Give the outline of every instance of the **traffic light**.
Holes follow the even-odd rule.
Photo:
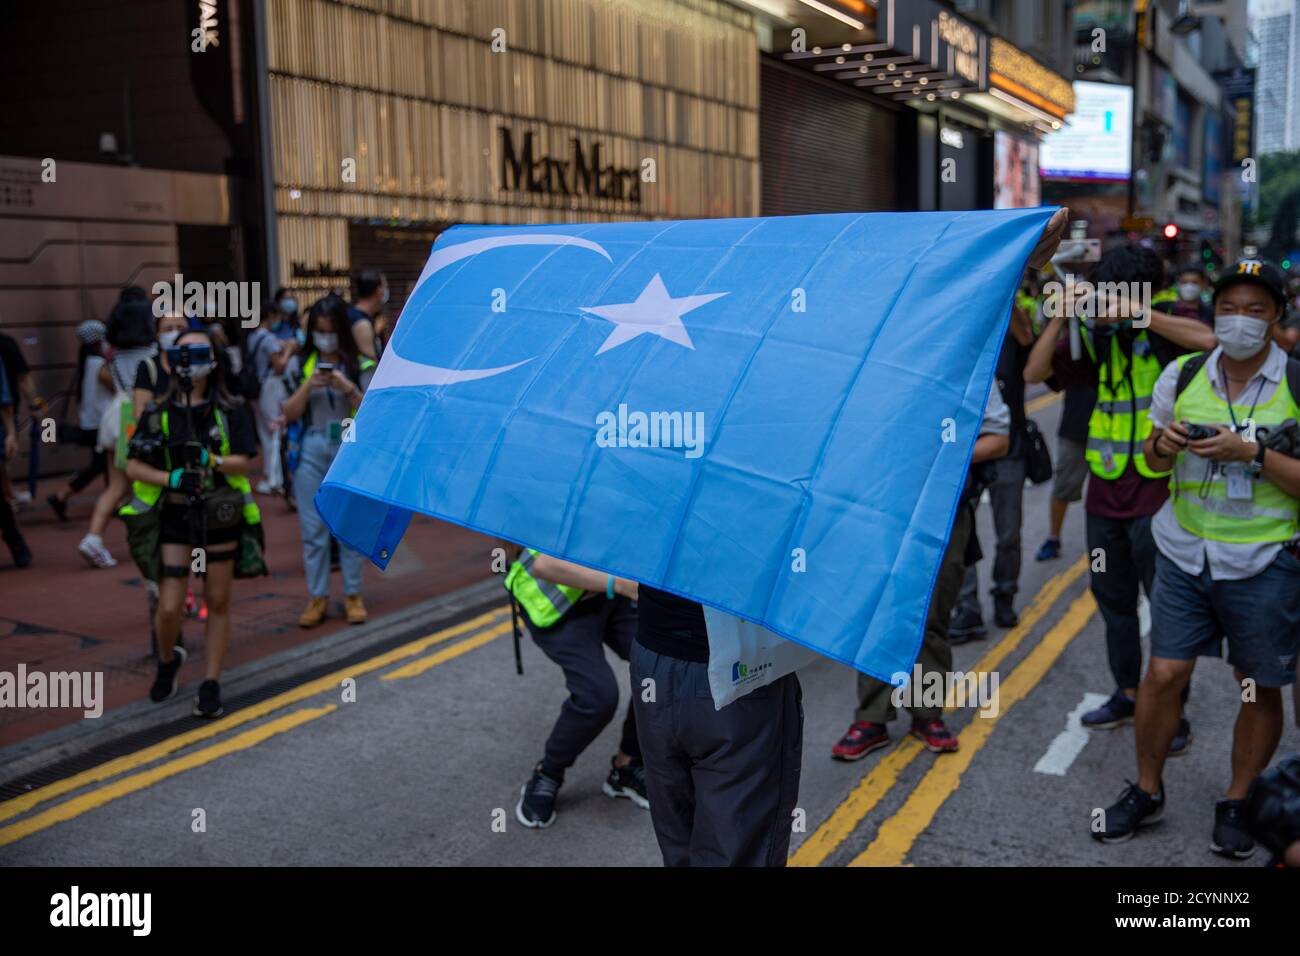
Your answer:
[[[1178,226],[1173,223],[1169,223],[1164,226],[1163,234],[1166,239],[1173,240],[1177,238],[1180,231]]]

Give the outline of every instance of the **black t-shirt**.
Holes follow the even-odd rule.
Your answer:
[[[129,457],[147,460],[140,447],[140,439],[162,435],[161,413],[165,408],[168,418],[166,445],[171,468],[184,467],[184,447],[190,439],[189,418],[184,404],[173,400],[163,407],[151,406],[145,413],[130,447]],[[246,405],[221,408],[229,443],[228,454],[252,456],[259,452],[255,428]],[[212,454],[221,454],[221,431],[210,402],[192,407],[196,436]],[[166,460],[147,462],[161,468],[167,468]],[[227,477],[218,471],[214,476],[223,483]]]
[[[138,365],[133,388],[150,391],[156,397],[163,395],[169,389],[171,378],[169,374],[157,357],[143,359]],[[153,378],[149,375],[152,366]]]
[[[0,334],[0,361],[4,367],[15,407],[21,402],[18,391],[18,377],[29,373],[29,367],[16,341],[8,335]]]
[[[643,584],[639,586],[638,609],[638,642],[648,650],[672,658],[706,664],[709,658],[706,624],[702,606],[698,603]]]
[[[1058,428],[1058,436],[1079,443],[1085,443],[1088,435],[1090,418],[1097,399],[1097,390],[1087,386],[1076,385],[1065,388]]]
[[[1025,408],[1025,392],[1024,371],[1031,347],[1022,346],[1008,330],[1003,343],[996,367],[996,380],[1002,398],[1009,408],[1011,420],[1010,447],[1006,457],[1020,457],[1024,454]]]

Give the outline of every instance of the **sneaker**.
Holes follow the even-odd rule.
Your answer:
[[[360,594],[345,595],[345,611],[348,624],[357,625],[365,623],[368,618],[368,613],[365,607]]]
[[[56,495],[52,494],[47,497],[47,502],[55,513],[61,523],[68,521],[67,507],[67,503]]]
[[[1052,537],[1048,537],[1042,543],[1036,554],[1036,560],[1040,562],[1059,558],[1061,544],[1059,539]]]
[[[1255,842],[1245,829],[1244,816],[1245,800],[1223,800],[1215,804],[1215,822],[1211,844],[1212,851],[1219,855],[1234,859],[1242,860],[1250,858],[1255,852]]]
[[[1094,729],[1110,729],[1131,722],[1135,713],[1136,701],[1125,696],[1122,691],[1117,690],[1109,700],[1099,707],[1082,715],[1081,722],[1084,726]]]
[[[254,489],[257,494],[264,495],[268,495],[274,493],[275,490],[267,479],[263,479],[258,482]]]
[[[1186,753],[1192,739],[1192,735],[1189,721],[1185,718],[1180,718],[1178,730],[1171,743],[1168,753],[1169,757],[1180,756]]]
[[[303,628],[313,628],[320,625],[325,617],[328,605],[328,597],[312,597],[298,620],[298,625]]]
[[[959,606],[952,616],[949,627],[949,640],[951,644],[957,645],[987,638],[987,632],[978,607]]]
[[[78,551],[92,567],[102,569],[115,567],[117,563],[102,543],[102,539],[96,535],[86,534],[79,544]]]
[[[1005,629],[1017,626],[1019,622],[1019,618],[1013,607],[1013,597],[1009,595],[999,595],[994,595],[994,621],[997,626]]]
[[[1120,843],[1131,839],[1139,828],[1154,824],[1161,819],[1165,803],[1165,794],[1162,783],[1158,795],[1148,794],[1130,781],[1117,802],[1104,811],[1103,829],[1093,831],[1092,836],[1103,843]]]
[[[626,798],[642,809],[648,810],[650,806],[647,793],[644,765],[639,761],[634,761],[620,768],[613,765],[611,760],[611,771],[602,786],[602,791],[611,798]]]
[[[220,698],[220,692],[219,683],[212,679],[205,679],[199,686],[192,712],[194,716],[204,718],[218,718],[224,713]]]
[[[27,568],[32,564],[33,555],[24,538],[19,535],[6,539],[14,563],[17,568]]]
[[[889,739],[887,728],[884,724],[865,722],[853,722],[845,735],[832,747],[832,757],[839,760],[850,761],[859,759],[872,751],[888,745]]]
[[[521,788],[521,797],[515,809],[516,818],[523,825],[530,828],[546,828],[556,821],[555,803],[562,781],[555,780],[542,772],[539,763],[529,782]]]
[[[151,701],[159,704],[175,695],[178,685],[178,673],[188,654],[183,647],[175,646],[173,653],[173,659],[169,662],[158,661],[156,677],[149,694]]]
[[[955,752],[959,746],[957,738],[948,730],[942,720],[933,720],[927,721],[915,720],[910,731],[911,735],[922,741],[927,750],[936,753]]]

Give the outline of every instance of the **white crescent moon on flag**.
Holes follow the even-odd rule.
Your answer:
[[[406,386],[437,386],[488,378],[514,369],[533,360],[529,358],[509,365],[491,368],[452,369],[410,360],[400,355],[391,342],[385,350],[367,391]],[[578,237],[552,234],[527,234],[499,236],[472,240],[435,250],[427,262],[408,300],[413,299],[420,288],[432,275],[462,259],[496,248],[524,245],[574,246],[596,252],[612,263],[612,259],[606,250],[598,244]]]

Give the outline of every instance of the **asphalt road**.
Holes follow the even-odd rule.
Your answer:
[[[445,633],[413,632],[411,644],[58,785],[0,805],[0,863],[82,865],[660,865],[648,813],[602,795],[600,786],[618,739],[616,720],[571,770],[561,792],[557,825],[543,831],[526,830],[513,819],[513,806],[565,694],[560,672],[534,647],[525,645],[525,675],[516,676],[505,608]],[[1237,691],[1226,663],[1203,660],[1195,677],[1189,713],[1195,736],[1189,751],[1165,771],[1169,803],[1164,822],[1124,845],[1102,846],[1089,837],[1089,813],[1108,804],[1135,773],[1132,728],[1092,733],[1077,730],[1071,717],[1087,696],[1111,693],[1101,624],[1086,586],[1081,509],[1072,509],[1065,528],[1065,556],[1040,564],[1032,558],[1046,527],[1048,489],[1026,489],[1020,627],[956,649],[957,668],[997,671],[1001,706],[995,718],[952,712],[962,746],[956,755],[923,753],[897,721],[894,745],[851,765],[830,760],[830,748],[853,718],[854,674],[823,660],[802,671],[806,717],[800,806],[806,823],[794,836],[791,862],[800,865],[877,865],[1254,866],[1220,860],[1208,851],[1214,802],[1226,784]],[[1280,755],[1300,751],[1290,700]],[[1040,427],[1053,436],[1059,404],[1037,410]],[[345,701],[341,680],[355,678],[355,701]],[[982,537],[992,545],[987,508],[980,509]]]

